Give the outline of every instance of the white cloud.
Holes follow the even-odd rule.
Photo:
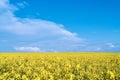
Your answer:
[[[15,14],[14,16],[13,11],[10,11],[12,10],[8,8],[12,8],[10,4],[8,2],[10,1],[4,0],[1,1],[3,5],[4,2],[4,6],[8,6],[10,7],[5,9],[8,10],[0,14],[0,27],[1,25],[0,29],[7,31],[14,34],[21,35],[29,35],[33,36],[32,35],[34,36],[39,34],[39,37],[57,37],[59,36],[65,38],[70,38],[74,39],[78,38],[75,33],[70,32],[65,29],[64,30],[64,25],[55,23],[55,22],[48,21],[39,19],[22,18],[15,17]]]
[[[100,51],[102,49],[99,47],[95,49],[98,51]]]
[[[106,43],[106,45],[110,48],[115,48],[116,46],[112,43]]]
[[[40,48],[36,47],[15,47],[14,49],[18,51],[29,51],[36,52],[40,52],[41,51]]]
[[[17,50],[33,50],[34,52],[34,49],[30,47],[21,47],[19,48],[19,46],[27,46],[27,45],[39,47],[46,51],[50,51],[51,49],[55,51],[64,51],[68,49],[69,49],[68,51],[74,48],[70,47],[73,45],[80,45],[78,44],[84,41],[82,38],[77,37],[77,34],[69,31],[64,28],[64,25],[55,23],[55,22],[39,19],[23,18],[16,17],[13,12],[18,8],[11,4],[10,5],[9,0],[1,0],[0,3],[0,31],[3,31],[11,34],[15,36],[16,37],[20,37],[20,39],[15,41],[17,43],[14,45],[18,46],[18,48],[14,48]],[[15,45],[17,44],[18,44],[22,41],[25,43],[21,45]],[[29,43],[27,42],[32,41]]]
[[[109,49],[107,48],[112,49],[116,48],[116,45],[112,44],[114,43],[101,44],[97,43],[93,43],[89,42],[90,43],[85,42],[85,40],[77,36],[77,34],[69,31],[64,28],[64,25],[60,24],[50,21],[39,19],[24,18],[16,17],[13,12],[19,9],[15,6],[10,4],[9,1],[10,0],[1,0],[0,3],[0,32],[3,32],[8,35],[9,38],[2,40],[8,40],[6,41],[0,41],[0,44],[8,45],[4,47],[11,47],[18,51],[32,51],[36,52],[41,51],[45,51],[49,52],[50,51],[54,52],[65,51],[103,51]],[[23,7],[27,4],[23,2],[23,3],[16,4],[20,7],[20,6]],[[2,49],[3,52],[3,46],[4,45],[0,45],[0,46]],[[0,38],[2,39],[1,36]],[[12,47],[15,46],[17,47]],[[11,36],[12,34],[12,38]]]
[[[0,10],[2,8],[6,8],[8,6],[7,2],[8,4],[8,0],[1,0],[0,3]],[[6,6],[6,4],[7,4],[7,5]]]
[[[26,1],[22,1],[24,2],[17,3],[16,6],[22,8],[23,8],[29,5]]]

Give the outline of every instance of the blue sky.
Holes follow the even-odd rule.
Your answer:
[[[1,0],[0,3],[0,51],[4,52],[15,51],[19,51],[50,52],[54,52],[65,51],[69,52],[74,51],[120,51],[120,36],[119,38],[120,30],[120,4],[119,6],[120,1],[118,0],[83,0],[58,0],[60,1],[52,0],[36,0],[38,1],[30,0]]]

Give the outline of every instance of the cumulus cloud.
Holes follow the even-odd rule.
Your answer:
[[[87,43],[85,40],[85,39],[78,37],[76,33],[71,32],[65,29],[65,27],[63,24],[59,24],[51,21],[39,19],[23,18],[17,17],[14,13],[17,9],[18,11],[20,7],[23,8],[28,4],[26,2],[20,3],[17,4],[17,8],[16,6],[9,3],[9,0],[1,0],[0,3],[0,35],[1,33],[0,38],[4,41],[0,41],[0,51],[7,51],[3,49],[9,49],[9,51],[26,51],[41,52],[45,51],[49,52],[49,51],[53,52],[66,51],[70,52],[77,51],[102,51],[108,49],[115,49],[116,47],[113,43],[109,43],[105,44],[104,43],[100,44],[96,43]],[[17,47],[14,47],[15,46]]]
[[[78,45],[85,40],[76,36],[78,35],[69,31],[64,28],[64,25],[60,24],[50,21],[40,19],[22,18],[16,16],[15,17],[14,12],[19,8],[9,3],[9,0],[1,0],[0,3],[0,31],[3,32],[7,32],[7,33],[12,35],[13,36],[18,37],[20,38],[16,40],[12,39],[11,40],[15,41],[10,43],[13,47],[15,44],[19,48],[14,48],[17,50],[27,50],[34,51],[34,48],[30,47],[19,47],[19,46],[36,46],[41,48],[47,51],[53,50],[56,51],[68,51],[74,49],[74,48],[70,47],[74,45]],[[21,41],[25,43],[21,45],[20,45]],[[23,7],[21,4],[23,3],[21,3],[19,4]],[[23,4],[25,4],[24,2]]]
[[[65,29],[64,30],[64,25],[55,23],[55,22],[48,21],[39,19],[22,18],[15,17],[15,15],[14,15],[12,10],[10,9],[13,8],[9,3],[9,1],[7,0],[2,0],[1,3],[2,4],[4,5],[0,7],[3,8],[6,6],[7,8],[4,9],[5,11],[6,12],[0,11],[1,12],[0,17],[0,25],[2,30],[5,30],[11,33],[13,33],[19,35],[38,35],[39,33],[39,37],[56,37],[54,36],[66,37],[73,38],[73,39],[77,38],[75,33],[70,32]]]

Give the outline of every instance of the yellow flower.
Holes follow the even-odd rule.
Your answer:
[[[15,78],[19,78],[20,76],[20,74],[15,74]]]
[[[80,67],[80,64],[77,64],[76,67],[77,71]]]
[[[26,75],[23,75],[22,78],[24,80],[29,80]]]
[[[114,79],[115,78],[115,74],[111,71],[106,72],[110,75],[110,79]]]

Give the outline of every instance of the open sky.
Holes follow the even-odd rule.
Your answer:
[[[74,52],[85,51],[83,52],[92,51],[109,51],[109,52],[113,51],[117,52],[120,51],[120,4],[119,6],[120,0],[0,0],[0,51],[3,52],[25,51],[42,52],[71,52],[76,51]]]

